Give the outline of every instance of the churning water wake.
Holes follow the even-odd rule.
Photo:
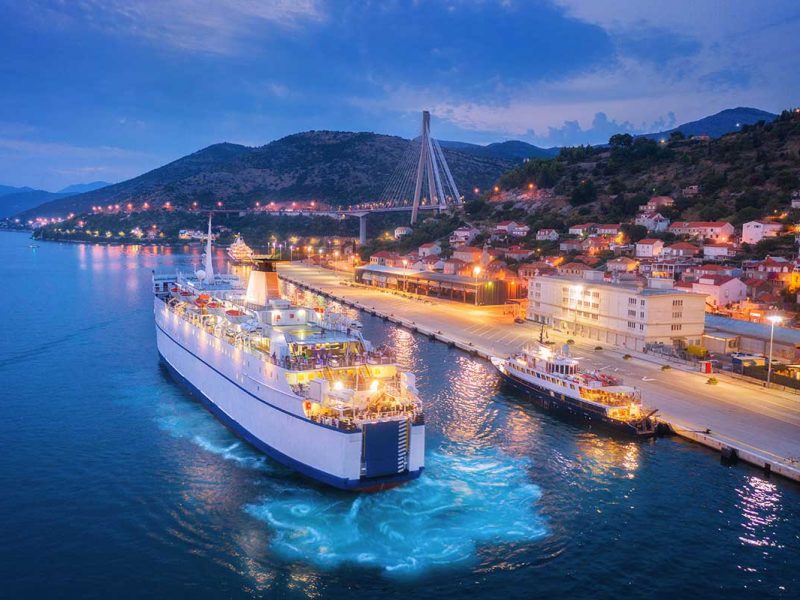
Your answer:
[[[545,524],[534,509],[541,490],[527,479],[528,460],[511,457],[494,448],[473,449],[458,443],[427,452],[425,472],[419,480],[382,493],[353,495],[344,495],[311,488],[298,487],[246,507],[250,514],[268,523],[274,531],[271,543],[275,551],[291,560],[309,561],[321,567],[335,567],[345,564],[359,564],[379,568],[393,574],[416,574],[433,567],[474,561],[479,545],[534,541],[546,535]]]
[[[267,494],[243,507],[247,513],[265,523],[270,532],[270,551],[287,560],[309,563],[322,568],[333,568],[344,565],[360,565],[397,576],[419,574],[436,567],[474,563],[480,547],[533,542],[545,536],[548,529],[536,510],[541,490],[529,480],[530,458],[511,456],[492,446],[477,446],[474,442],[445,440],[427,450],[425,471],[419,479],[387,491],[370,494],[346,493],[308,483],[235,437],[201,406],[188,402],[164,403],[158,422],[160,427],[176,437],[185,439],[206,451],[263,474]]]

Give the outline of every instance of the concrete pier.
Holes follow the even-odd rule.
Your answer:
[[[628,350],[608,348],[596,350],[596,342],[576,338],[573,350],[586,368],[604,370],[624,377],[627,383],[641,389],[645,406],[659,409],[659,417],[670,424],[678,435],[718,451],[732,449],[738,459],[774,473],[800,482],[800,396],[775,390],[766,390],[761,385],[717,373],[718,385],[707,385],[707,375],[685,370],[677,364],[667,371],[662,371],[663,360]],[[511,317],[502,314],[502,307],[477,307],[435,299],[411,298],[395,293],[354,285],[349,274],[296,264],[279,266],[279,274],[283,279],[370,313],[482,358],[494,355],[507,356],[526,343],[538,339],[540,328],[532,323],[516,324]],[[566,342],[566,338],[550,330],[550,339],[558,343]]]

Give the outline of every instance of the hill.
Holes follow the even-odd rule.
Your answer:
[[[19,188],[28,191],[24,191],[4,194],[0,195],[0,218],[8,217],[34,209],[43,204],[53,202],[69,196],[69,194],[54,193],[41,190],[34,190],[30,188]]]
[[[92,206],[126,202],[162,204],[168,201],[175,206],[187,206],[196,201],[203,206],[221,200],[230,208],[251,207],[256,201],[315,200],[333,205],[347,205],[377,199],[412,142],[403,138],[363,132],[310,131],[289,136],[256,148],[227,143],[213,145],[135,178],[100,189],[51,202],[24,216],[52,216],[89,211]],[[456,182],[465,190],[487,187],[501,174],[510,168],[516,161],[445,148],[444,152]]]
[[[95,182],[74,184],[61,189],[58,193],[69,194],[77,194],[92,191],[111,185],[110,183],[102,181],[93,181]]]
[[[707,135],[713,138],[721,137],[726,134],[740,130],[742,126],[755,124],[760,121],[768,123],[773,121],[778,115],[758,109],[746,107],[736,107],[738,108],[727,109],[701,119],[683,124],[669,130],[648,134],[644,136],[655,140],[666,139],[674,132],[679,132],[686,137],[701,135]]]
[[[486,145],[481,145],[464,142],[452,141],[440,141],[441,147],[451,149],[484,157],[495,158],[517,162],[530,158],[549,158],[558,154],[559,148],[543,148],[518,140],[509,140],[509,141],[493,143]]]
[[[668,142],[662,143],[643,137],[634,138],[626,134],[613,135],[608,146],[563,148],[557,158],[550,160],[532,160],[504,174],[497,182],[503,191],[491,199],[507,201],[502,205],[510,208],[505,218],[526,218],[532,227],[557,227],[582,221],[615,222],[631,218],[651,195],[670,195],[676,198],[675,207],[662,214],[674,220],[729,220],[735,224],[787,211],[792,192],[800,188],[800,112],[786,111],[773,121],[741,126],[740,130],[709,141],[687,140],[679,133],[672,135]],[[531,184],[552,190],[546,200],[524,205],[526,191]]]
[[[0,197],[10,194],[22,193],[32,191],[35,189],[25,186],[26,187],[16,187],[4,185],[0,185]]]

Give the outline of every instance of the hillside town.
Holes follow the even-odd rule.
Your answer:
[[[407,253],[383,249],[372,254],[366,264],[354,268],[357,283],[479,305],[506,305],[520,318],[603,343],[639,351],[654,351],[690,359],[766,354],[773,324],[780,323],[780,334],[773,340],[776,359],[792,362],[800,358],[800,333],[789,329],[797,323],[800,286],[800,260],[795,249],[792,254],[753,256],[771,241],[800,240],[797,227],[786,223],[786,213],[736,226],[726,221],[672,221],[663,215],[676,202],[671,196],[652,196],[630,222],[610,223],[587,222],[562,227],[533,230],[526,224],[504,219],[488,227],[465,225],[454,230],[445,238],[425,243]],[[400,240],[410,229],[401,227],[393,233]],[[800,204],[800,193],[793,194],[792,203]]]

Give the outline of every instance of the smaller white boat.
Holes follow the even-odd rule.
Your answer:
[[[239,264],[250,261],[253,258],[254,254],[253,250],[244,242],[240,234],[237,234],[235,240],[227,250],[227,253],[231,261],[235,264]]]

